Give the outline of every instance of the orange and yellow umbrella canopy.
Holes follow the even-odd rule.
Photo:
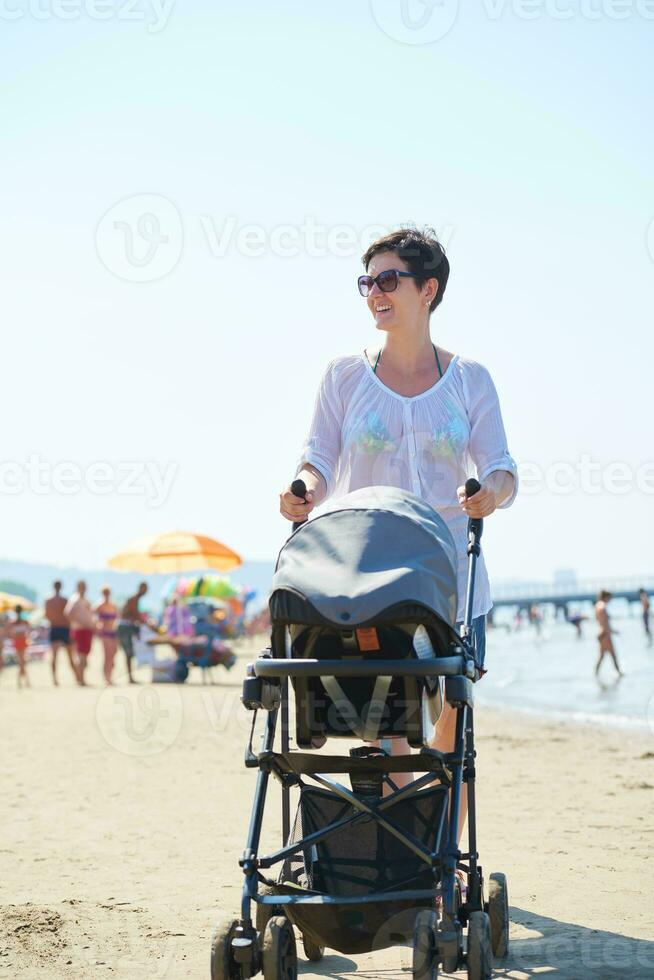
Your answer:
[[[24,597],[4,592],[0,592],[0,614],[9,611],[13,611],[16,605],[20,605],[24,611],[28,611],[33,610],[35,607],[34,603]]]
[[[228,571],[239,567],[242,563],[241,557],[225,545],[207,536],[183,531],[172,531],[135,541],[122,552],[109,559],[108,566],[116,570],[146,573],[176,573],[209,569]]]

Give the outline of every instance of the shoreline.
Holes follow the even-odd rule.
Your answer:
[[[603,715],[552,709],[544,707],[519,706],[481,699],[476,703],[475,710],[492,711],[520,716],[525,716],[544,723],[555,722],[577,727],[596,728],[603,731],[633,731],[654,736],[654,716],[651,724],[647,719],[625,715]]]

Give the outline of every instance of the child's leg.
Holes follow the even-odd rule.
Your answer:
[[[22,681],[24,681],[25,685],[29,687],[29,680],[26,669],[26,650],[16,650],[17,661],[19,670],[18,673],[18,684],[20,687]]]

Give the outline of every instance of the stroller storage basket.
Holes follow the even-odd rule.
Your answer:
[[[411,933],[415,914],[409,910],[435,905],[433,898],[411,898],[409,890],[433,892],[440,881],[439,854],[445,826],[447,788],[439,785],[422,790],[410,798],[392,803],[383,812],[384,818],[421,845],[433,858],[425,860],[367,814],[359,814],[355,820],[299,855],[286,860],[274,889],[278,895],[315,896],[315,902],[292,903],[284,906],[286,915],[306,934],[319,943],[342,952],[351,954],[393,945],[404,920]],[[304,785],[302,789],[291,840],[296,841],[356,813],[352,805],[328,790]],[[388,901],[381,894],[407,892],[407,896]],[[397,922],[396,930],[385,928],[392,918]],[[379,895],[380,901],[368,900],[372,895]]]

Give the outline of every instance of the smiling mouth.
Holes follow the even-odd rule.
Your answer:
[[[386,313],[384,312],[388,312],[393,308],[389,305],[380,305],[382,306],[377,306],[375,309],[375,314]]]

